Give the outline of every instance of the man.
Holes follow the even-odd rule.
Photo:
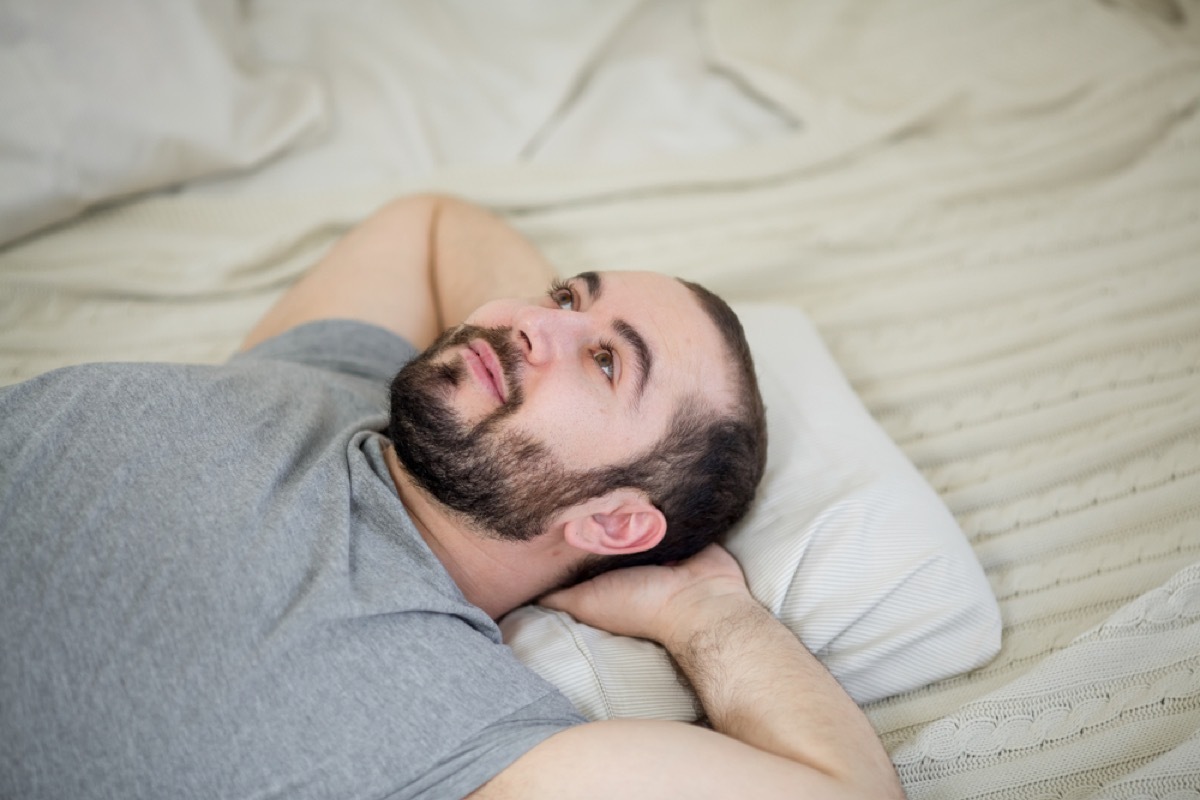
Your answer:
[[[895,774],[865,718],[792,635],[752,600],[734,559],[710,542],[744,513],[763,468],[762,410],[743,338],[724,305],[698,287],[649,274],[584,274],[561,284],[526,240],[477,207],[445,197],[396,200],[346,237],[269,311],[227,366],[88,365],[48,374],[0,394],[0,511],[5,555],[0,562],[0,797],[562,797],[898,796]],[[518,664],[501,644],[494,619],[535,598],[595,626],[664,643],[693,684],[715,730],[647,720],[584,724],[563,697]]]

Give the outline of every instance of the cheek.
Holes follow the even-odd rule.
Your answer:
[[[628,421],[622,421],[609,409],[583,392],[567,393],[553,393],[549,384],[538,388],[548,391],[535,393],[512,418],[512,425],[544,444],[566,467],[577,470],[609,465],[624,460],[635,451],[634,433],[628,429]]]

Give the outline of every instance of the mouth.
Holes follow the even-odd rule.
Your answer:
[[[490,346],[484,340],[476,339],[469,343],[464,354],[464,359],[472,373],[480,384],[486,388],[497,400],[502,405],[506,400],[507,394],[503,370],[498,357]]]

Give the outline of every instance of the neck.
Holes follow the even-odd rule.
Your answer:
[[[418,486],[399,461],[391,445],[384,447],[385,459],[401,500],[419,533],[468,600],[495,619],[553,589],[578,557],[574,549],[552,533],[546,533],[529,541],[517,542],[487,537],[466,526],[459,517]]]

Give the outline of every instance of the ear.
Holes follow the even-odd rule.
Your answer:
[[[667,524],[662,512],[638,489],[622,488],[573,506],[562,513],[558,520],[565,541],[575,548],[598,555],[625,555],[645,551],[657,546],[666,533]]]

